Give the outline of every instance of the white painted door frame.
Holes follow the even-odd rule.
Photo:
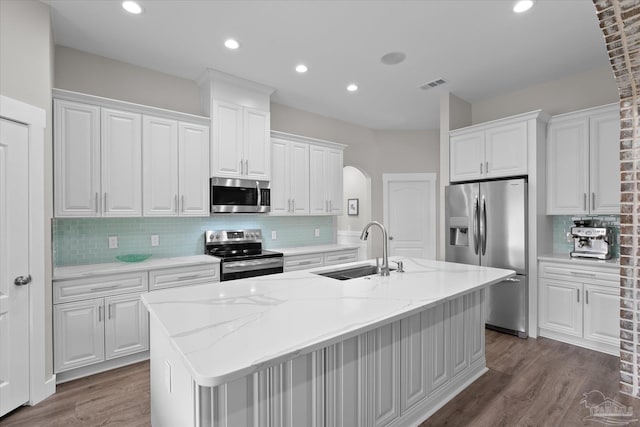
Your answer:
[[[433,196],[430,202],[433,203],[434,209],[428,224],[429,234],[435,237],[429,243],[429,251],[432,255],[432,259],[436,259],[437,236],[436,223],[437,210],[436,201],[437,196],[436,191],[436,187],[437,173],[385,173],[383,176],[383,222],[385,227],[389,228],[389,203],[388,186],[390,181],[407,181],[426,182],[429,187],[430,192]],[[392,235],[393,230],[390,230]]]
[[[47,377],[46,366],[47,358],[45,341],[47,324],[45,319],[46,307],[45,292],[46,288],[45,265],[45,242],[49,237],[45,236],[44,149],[44,141],[46,122],[46,112],[42,109],[8,97],[0,95],[0,117],[28,125],[29,139],[29,257],[30,273],[33,281],[29,284],[29,328],[30,332],[29,341],[29,404],[33,405],[43,400],[55,392],[55,374]]]

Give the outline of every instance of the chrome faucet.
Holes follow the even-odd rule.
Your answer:
[[[388,248],[388,235],[384,225],[377,221],[373,221],[367,224],[361,234],[360,239],[363,240],[367,240],[369,232],[369,228],[374,225],[378,226],[382,232],[383,236],[383,262],[379,273],[383,276],[389,276]]]

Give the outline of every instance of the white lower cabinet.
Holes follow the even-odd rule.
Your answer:
[[[105,360],[104,349],[104,344],[103,298],[63,304],[54,306],[54,329],[55,333],[54,342],[54,372],[59,372],[103,361]]]
[[[149,349],[148,328],[148,315],[142,304],[139,294],[129,294],[123,296],[93,299],[56,305],[54,309],[55,353],[55,371],[60,372]]]
[[[140,294],[135,295],[124,295],[105,298],[104,306],[104,310],[106,314],[105,325],[105,359],[109,359],[147,350],[149,347],[149,339],[148,314],[146,309],[140,299]]]
[[[140,298],[141,295],[149,290],[214,282],[219,281],[219,264],[205,264],[178,267],[162,268],[146,271],[89,276],[53,281],[54,352],[54,373],[63,373],[58,377],[64,380],[76,378],[116,367],[124,360],[132,363],[128,358],[117,360],[126,356],[140,360],[146,358],[146,352],[149,348],[149,315]]]
[[[619,281],[616,269],[580,267],[541,262],[540,267],[541,274],[539,284],[539,321],[540,335],[599,351],[615,355],[619,354],[619,311],[620,307],[619,292]]]

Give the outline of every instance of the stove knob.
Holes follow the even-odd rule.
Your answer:
[[[216,240],[219,240],[221,236],[220,237],[220,233],[216,233],[214,236],[215,241]]]

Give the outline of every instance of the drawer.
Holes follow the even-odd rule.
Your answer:
[[[319,253],[320,254],[309,254],[305,255],[285,256],[284,258],[284,272],[291,271],[301,270],[323,266],[323,254]]]
[[[358,253],[356,248],[352,250],[346,250],[327,253],[324,254],[324,265],[342,264],[343,263],[354,262],[358,260]]]
[[[180,267],[152,270],[149,273],[149,288],[151,291],[173,287],[216,282],[220,282],[219,269],[219,264],[209,264],[200,266]]]
[[[53,283],[53,304],[89,299],[135,292],[146,292],[148,289],[148,275],[146,271],[143,272],[114,274],[74,279],[55,281]]]
[[[546,263],[540,263],[540,276],[546,278],[569,280],[576,282],[604,281],[611,286],[619,286],[620,277],[617,270],[604,267],[600,267],[596,266],[592,267],[589,266],[581,267],[568,266],[564,264]]]

